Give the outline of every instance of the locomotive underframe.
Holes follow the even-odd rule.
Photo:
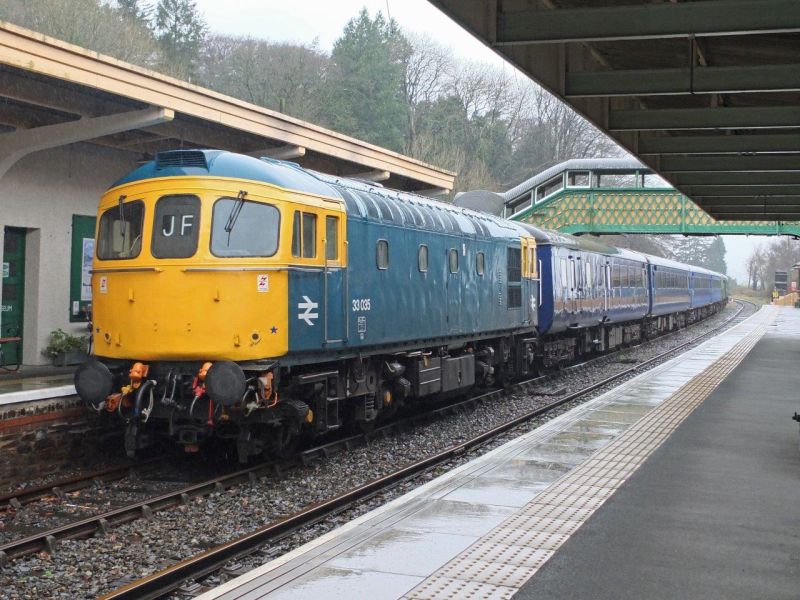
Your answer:
[[[120,404],[116,412],[127,421],[126,448],[130,455],[150,445],[156,438],[167,437],[192,452],[210,438],[234,440],[240,462],[265,453],[289,453],[301,437],[317,437],[344,427],[371,428],[378,420],[416,403],[437,401],[475,387],[503,384],[592,355],[618,349],[686,326],[718,312],[725,305],[724,301],[701,308],[623,323],[603,322],[594,327],[571,330],[539,339],[534,331],[473,339],[460,339],[422,348],[375,348],[372,353],[344,354],[322,363],[314,356],[305,357],[310,362],[287,363],[270,361],[240,364],[248,385],[241,402],[223,406],[204,394],[196,379],[202,363],[151,363],[143,391],[134,391],[129,402]],[[117,388],[124,384],[131,362],[107,361]],[[259,382],[267,373],[271,374],[268,396]]]

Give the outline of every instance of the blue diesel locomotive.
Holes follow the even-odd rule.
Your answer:
[[[290,163],[211,150],[183,150],[162,153],[112,186],[101,201],[93,276],[94,358],[79,369],[74,378],[79,395],[96,410],[114,412],[127,422],[126,447],[131,454],[159,435],[170,436],[190,451],[211,437],[235,439],[241,461],[265,451],[284,451],[301,435],[321,435],[346,425],[368,426],[400,407],[519,377],[676,328],[720,310],[728,299],[725,275],[561,234],[368,183],[316,173]]]

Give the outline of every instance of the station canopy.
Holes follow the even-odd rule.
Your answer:
[[[800,0],[430,0],[450,17],[529,76],[569,104],[718,220],[800,221]]]
[[[0,177],[26,154],[79,141],[130,153],[133,165],[161,151],[180,148],[213,148],[295,161],[300,165],[335,175],[360,178],[398,189],[434,195],[451,191],[456,174],[406,156],[246,102],[166,76],[0,21]]]

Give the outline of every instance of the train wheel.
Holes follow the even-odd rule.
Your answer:
[[[300,435],[296,427],[287,424],[283,424],[272,429],[270,433],[270,439],[268,447],[271,454],[281,458],[288,458],[295,454],[301,440]]]

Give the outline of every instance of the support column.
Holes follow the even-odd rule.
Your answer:
[[[0,134],[0,178],[2,178],[15,163],[28,154],[42,150],[93,139],[126,131],[148,127],[170,121],[174,118],[174,111],[164,108],[152,107],[146,109],[91,118],[84,118],[74,121]]]

